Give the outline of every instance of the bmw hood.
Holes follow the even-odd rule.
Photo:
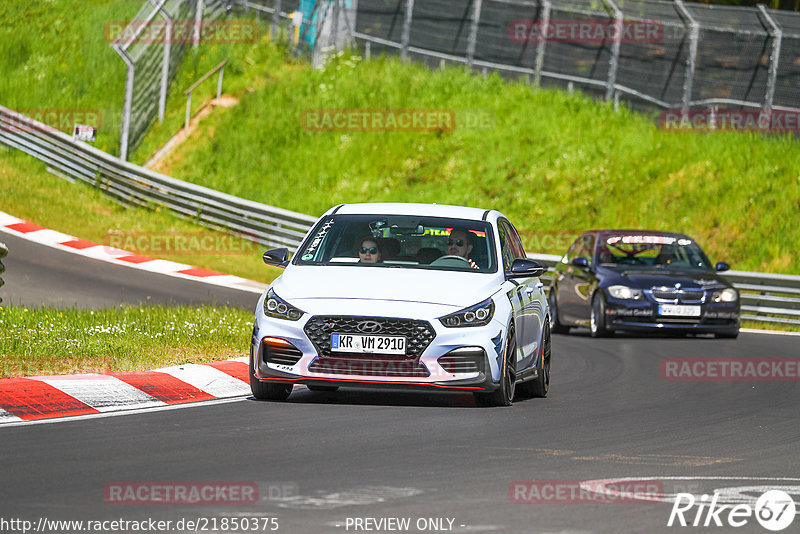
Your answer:
[[[347,299],[392,301],[451,306],[460,309],[477,303],[493,295],[500,287],[497,273],[489,274],[466,272],[374,267],[338,266],[326,267],[310,266],[306,267],[290,266],[274,283],[272,287],[279,296],[290,302],[306,299]]]
[[[662,286],[673,287],[678,283],[683,287],[688,287],[710,289],[731,287],[730,283],[714,272],[703,271],[689,272],[673,272],[661,270],[629,270],[618,273],[620,281],[636,288],[645,289]]]

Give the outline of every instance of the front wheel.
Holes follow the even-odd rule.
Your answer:
[[[251,390],[254,397],[259,400],[279,401],[283,401],[287,399],[291,393],[294,385],[290,383],[265,383],[258,380],[254,373],[254,367],[253,358],[251,354],[249,366],[249,375]]]
[[[605,303],[601,293],[599,291],[595,293],[592,302],[592,306],[590,324],[591,335],[593,338],[606,337],[610,336],[612,333],[607,327],[605,311]]]
[[[538,371],[538,376],[535,380],[523,383],[519,388],[521,392],[526,396],[544,398],[547,396],[549,390],[551,358],[551,338],[549,325],[545,325],[545,330],[543,334],[540,356],[540,363]]]
[[[516,342],[513,328],[510,328],[506,342],[506,348],[501,366],[500,381],[498,389],[490,393],[483,392],[474,394],[475,402],[480,406],[512,406],[514,397],[516,382]]]

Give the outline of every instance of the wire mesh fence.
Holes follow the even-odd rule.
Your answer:
[[[136,16],[125,26],[116,31],[107,31],[112,47],[127,65],[126,86],[123,109],[120,142],[120,158],[126,161],[128,153],[139,145],[156,116],[163,121],[168,87],[176,73],[181,60],[188,46],[197,43],[203,30],[203,21],[215,21],[228,11],[229,3],[224,0],[147,0]]]
[[[626,98],[634,108],[684,109],[713,106],[792,111],[800,109],[800,14],[756,8],[705,5],[663,0],[470,0],[456,4],[447,0],[358,0],[354,36],[366,53],[397,53],[435,63],[450,61],[500,72],[508,76],[528,76],[534,84],[581,87],[585,92],[608,99]]]

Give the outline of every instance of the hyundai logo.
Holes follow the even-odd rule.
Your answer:
[[[356,326],[357,330],[363,333],[368,333],[372,334],[380,332],[382,329],[382,325],[376,321],[369,320],[360,322]]]

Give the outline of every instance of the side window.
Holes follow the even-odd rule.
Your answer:
[[[563,263],[569,263],[575,258],[581,255],[580,253],[584,238],[584,234],[576,239],[570,247],[562,260]]]
[[[582,241],[581,246],[579,253],[579,256],[585,257],[591,264],[593,261],[595,236],[592,234],[585,234],[578,238]]]
[[[508,221],[504,219],[500,219],[500,224],[505,230],[511,252],[514,258],[526,258],[525,251],[518,233],[513,225]]]
[[[514,259],[514,254],[511,248],[507,227],[501,220],[498,227],[501,245],[501,252],[504,270],[510,270]]]

